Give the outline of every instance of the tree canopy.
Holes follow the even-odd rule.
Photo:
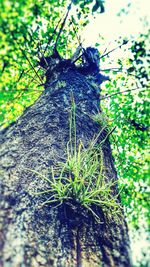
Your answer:
[[[2,0],[0,4],[1,15],[0,20],[1,33],[0,53],[1,64],[0,69],[1,75],[0,79],[1,87],[0,101],[1,105],[0,116],[0,121],[3,127],[7,127],[21,115],[27,107],[33,104],[38,98],[44,89],[42,85],[45,80],[43,71],[38,65],[39,57],[50,55],[56,43],[58,51],[63,58],[70,58],[75,52],[77,47],[82,44],[81,32],[90,22],[90,18],[91,14],[96,15],[105,12],[105,3],[101,0],[73,0],[72,4],[66,0],[56,1],[52,0],[32,1],[33,0],[22,1]],[[112,58],[108,46],[103,52],[103,45],[106,39],[100,38],[100,42],[95,44],[99,50],[101,57],[101,73],[109,75],[110,80],[103,84],[101,94],[101,104],[104,116],[107,120],[110,129],[115,128],[110,138],[118,174],[122,200],[130,225],[133,225],[136,230],[141,229],[141,224],[147,231],[149,222],[148,185],[148,144],[147,146],[149,123],[148,117],[149,105],[148,107],[149,71],[148,66],[149,60],[148,43],[149,33],[146,25],[143,32],[137,37],[132,37],[128,41],[124,35],[116,43],[117,51],[123,51],[121,56]]]

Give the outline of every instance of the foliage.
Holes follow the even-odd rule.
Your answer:
[[[104,62],[107,58],[107,69],[105,72],[110,75],[110,82],[105,83],[102,87],[101,99],[101,104],[103,111],[109,119],[108,124],[112,127],[116,127],[110,139],[114,158],[120,185],[123,189],[121,192],[121,198],[126,214],[130,231],[130,235],[132,246],[134,266],[148,266],[149,259],[147,254],[149,241],[150,214],[149,199],[149,137],[149,77],[149,54],[148,50],[149,42],[149,32],[146,30],[136,38],[132,38],[121,52],[118,48],[118,54],[112,59],[111,54],[106,58],[103,58]],[[135,252],[137,245],[140,253]]]
[[[8,125],[23,113],[24,109],[35,102],[43,90],[42,84],[44,83],[45,79],[43,71],[38,65],[39,57],[44,55],[47,56],[52,52],[57,37],[61,28],[66,15],[66,0],[56,1],[52,0],[50,1],[44,0],[35,2],[30,0],[26,1],[13,1],[5,0],[0,3],[1,16],[0,19],[0,27],[2,30],[0,34],[1,41],[0,46],[0,54],[1,64],[0,68],[1,74],[0,82],[2,86],[0,100],[1,107],[0,112],[0,122],[4,127]],[[76,17],[71,15],[65,25],[60,35],[58,42],[58,52],[64,57],[69,57],[74,53],[73,48],[77,47],[79,43],[77,32],[79,27],[81,28],[88,23],[86,11],[83,9],[78,11]]]
[[[132,40],[128,45],[125,52],[128,51],[128,58],[117,59],[118,68],[112,69],[109,70],[111,81],[103,86],[102,106],[111,122],[112,126],[116,126],[116,128],[111,139],[115,161],[119,177],[120,184],[124,186],[124,190],[122,192],[122,201],[126,209],[128,216],[128,220],[137,228],[139,228],[139,221],[143,220],[149,222],[149,196],[148,189],[149,185],[148,174],[148,165],[149,161],[148,152],[149,149],[148,144],[148,139],[149,121],[148,117],[149,109],[149,88],[148,49],[148,33],[142,33],[138,40]],[[109,91],[109,95],[104,95]]]
[[[86,9],[84,8],[88,9],[87,5],[88,5],[94,2],[94,6],[92,8],[92,12],[99,11],[101,13],[103,13],[105,11],[104,6],[104,0],[94,0],[96,1],[90,0],[85,0],[87,1],[83,0],[72,0],[72,1],[75,5],[78,4],[79,4],[81,9]]]
[[[0,35],[1,40],[0,47],[0,56],[1,64],[0,68],[1,74],[0,82],[2,86],[0,100],[1,107],[0,112],[0,123],[5,127],[21,115],[26,107],[34,103],[43,90],[42,84],[45,82],[44,73],[38,65],[39,57],[44,55],[47,56],[51,53],[58,34],[66,14],[66,10],[67,0],[63,0],[59,1],[51,0],[34,1],[30,0],[26,1],[21,1],[1,0],[0,5],[1,14],[0,21],[0,26],[1,30]],[[72,13],[67,21],[58,41],[58,50],[61,55],[65,57],[69,57],[73,54],[74,50],[79,44],[78,30],[83,28],[89,22],[88,15],[90,12],[90,4],[94,3],[93,12],[105,11],[104,10],[103,0],[97,1],[98,0],[81,1],[72,1],[76,6],[76,17]]]
[[[24,108],[33,103],[41,93],[41,88],[36,88],[40,81],[35,75],[33,70],[22,53],[22,49],[26,54],[33,65],[37,65],[38,55],[40,48],[43,44],[43,36],[46,43],[49,37],[52,33],[54,28],[54,23],[58,23],[58,18],[60,15],[60,10],[57,2],[53,1],[49,2],[45,1],[35,3],[34,1],[1,1],[1,5],[0,7],[1,11],[0,26],[2,30],[0,34],[1,39],[0,50],[0,56],[2,64],[1,67],[1,82],[2,86],[1,91],[1,122],[3,122],[5,126],[12,121],[23,112]],[[62,9],[65,3],[66,2],[61,1]],[[47,25],[47,32],[45,28]]]
[[[111,138],[111,142],[120,184],[124,186],[122,193],[122,201],[126,209],[128,219],[133,226],[138,230],[140,222],[149,222],[148,187],[148,164],[149,160],[148,155],[148,131],[149,123],[147,115],[149,111],[148,91],[149,85],[148,52],[149,32],[143,32],[138,38],[130,40],[123,51],[122,56],[119,55],[114,69],[115,59],[111,59],[111,54],[106,52],[106,56],[101,58],[102,63],[110,61],[110,68],[104,71],[110,75],[111,81],[107,82],[102,86],[101,99],[101,105],[107,118],[109,116],[108,125],[115,129]],[[37,67],[38,58],[44,53],[47,57],[52,50],[66,13],[67,0],[58,1],[50,0],[35,1],[31,0],[25,1],[21,1],[1,0],[0,5],[1,14],[0,21],[0,26],[2,30],[0,34],[1,41],[0,46],[1,71],[0,120],[4,128],[22,114],[25,108],[35,102],[43,90],[43,87],[39,85],[44,83],[43,71]],[[58,45],[59,53],[64,57],[70,57],[80,42],[79,30],[81,31],[89,22],[89,15],[92,10],[99,13],[104,11],[103,1],[90,0],[85,1],[81,0],[73,1],[74,13],[70,13],[70,16],[60,36]],[[35,73],[34,69],[30,67],[29,60],[41,78],[39,79]],[[102,52],[100,43],[96,44]],[[97,120],[101,121],[104,119],[98,116]],[[76,153],[79,154],[79,146]],[[80,153],[84,153],[84,147],[83,149]],[[130,9],[130,5],[128,5],[128,10]]]

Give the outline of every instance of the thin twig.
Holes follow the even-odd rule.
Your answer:
[[[81,40],[81,36],[78,36],[77,32],[73,24],[74,23],[72,19],[71,17],[71,19],[72,27],[75,33],[77,40],[79,44],[79,45],[76,50],[71,59],[71,61],[73,64],[77,61],[83,56],[84,52],[84,48],[83,48]],[[78,52],[78,47],[80,49]],[[80,54],[81,52],[82,51],[83,51],[82,54]],[[77,55],[78,55],[79,55],[78,57]],[[76,55],[77,57],[76,59]]]
[[[112,97],[116,95],[121,94],[135,90],[138,90],[143,89],[142,91],[146,90],[144,89],[142,88],[144,87],[139,87],[130,89],[120,92],[114,93],[110,95],[105,96],[99,99],[102,100]],[[148,86],[145,88],[150,88]]]
[[[81,36],[78,36],[77,32],[74,25],[73,19],[71,17],[70,21],[71,19],[72,27],[76,35],[78,43],[80,44],[78,45],[82,47]]]
[[[28,83],[23,89],[17,89],[13,91],[16,91],[20,92],[21,91],[22,92],[30,89],[28,89],[29,86],[35,78],[36,77],[32,77],[32,78]],[[34,88],[33,91],[36,91]],[[18,97],[17,95],[16,99]],[[10,90],[12,91],[14,90]],[[40,91],[40,90],[39,89],[39,91]],[[15,98],[14,97],[14,99],[15,99]]]
[[[35,68],[32,64],[31,62],[22,48],[20,48],[20,49],[25,57],[29,63],[31,67],[34,71],[36,75],[42,83],[43,83],[43,82],[41,78]]]
[[[30,89],[29,89],[26,87],[22,89],[11,89],[11,92],[15,92],[26,91],[30,91]],[[32,89],[32,91],[43,92],[43,90],[40,90]],[[5,92],[5,89],[1,89],[3,90],[0,90],[0,92]]]
[[[64,19],[61,26],[58,34],[56,40],[54,48],[54,51],[58,50],[57,49],[57,44],[62,31],[65,25],[67,19],[70,11],[71,10],[72,0],[68,7],[68,10]]]
[[[39,82],[36,78],[36,74],[35,76],[33,76],[27,73],[25,74],[27,75],[31,78],[36,82],[39,84]]]
[[[22,70],[20,75],[17,81],[15,82],[18,83],[20,81],[25,71],[23,70]]]
[[[82,58],[82,57],[84,53],[84,52],[72,62],[74,64],[76,62],[81,58]]]
[[[31,63],[23,49],[20,47],[20,45],[16,39],[16,43],[19,48],[22,52],[25,57],[29,63],[31,67],[30,69],[25,72],[26,73],[30,71],[31,70],[35,70],[33,71],[37,74],[36,75],[40,80],[40,82],[44,82],[40,79],[42,78],[38,75],[38,71],[42,68],[39,66],[38,69],[36,72],[35,67],[36,67],[39,65],[35,64],[37,65],[32,65],[32,63]],[[11,32],[13,38],[15,38],[13,33]]]
[[[42,47],[40,39],[38,42],[38,57],[42,56],[43,58],[44,56],[44,55],[42,51]],[[41,55],[40,56],[40,54],[41,54]]]
[[[29,35],[31,42],[33,42],[36,47],[36,43],[32,36],[30,32],[28,30],[27,34]],[[33,33],[32,29],[30,29],[30,30],[32,31],[32,35]]]
[[[7,103],[9,103],[15,100],[16,99],[20,98],[22,96],[23,92],[27,91],[26,92],[29,90],[28,87],[34,79],[33,77],[28,83],[25,88],[22,89],[18,89],[14,90],[16,89],[11,89],[12,93],[13,91],[17,92],[18,90],[18,92],[17,96],[13,97],[12,99],[7,101]],[[34,92],[38,91],[36,92],[41,92],[44,90],[37,90],[33,89],[33,93]]]
[[[51,42],[53,38],[53,37],[56,33],[58,27],[62,19],[62,17],[58,22],[55,28],[54,29],[54,30],[52,34],[49,38],[48,42],[43,52],[43,54],[45,54],[47,49]]]
[[[103,53],[101,54],[104,55],[105,54],[107,50],[111,43],[111,40],[108,45],[105,49]]]
[[[117,67],[119,68],[115,67],[114,68],[102,69],[100,69],[100,72],[111,71],[111,70],[115,72],[123,72],[123,71],[127,73],[127,75],[133,76],[134,77],[140,79],[140,76],[132,74],[133,73],[128,73],[128,69],[127,69],[120,67],[121,68]]]
[[[124,42],[120,45],[114,48],[101,56],[100,55],[100,59],[106,56],[107,56],[112,52],[113,52],[119,48],[120,48],[124,45],[128,43],[126,41],[122,41]]]
[[[20,75],[17,81],[15,82],[18,83],[20,81],[24,73],[27,75],[38,83],[40,82],[35,78],[37,76],[35,75],[34,77],[28,73],[28,71],[25,73],[25,70],[22,70]]]
[[[115,130],[117,126],[114,126],[107,134],[105,138],[102,140],[100,144],[103,145],[109,137]]]
[[[113,68],[101,69],[99,70],[103,72],[108,71],[112,71],[110,70],[114,71],[112,70],[116,71],[114,70],[118,71],[123,69],[120,67],[121,68],[117,67],[111,67]]]

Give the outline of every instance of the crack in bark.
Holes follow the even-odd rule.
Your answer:
[[[76,237],[76,255],[77,267],[81,267],[82,266],[81,261],[81,246],[80,239],[79,228],[77,228]]]

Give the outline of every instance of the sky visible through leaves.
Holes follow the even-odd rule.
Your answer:
[[[88,1],[89,5],[84,5],[84,0],[78,0],[73,7],[60,37],[58,47],[59,53],[64,57],[70,57],[75,51],[80,41],[85,47],[90,46],[94,46],[98,48],[102,57],[105,53],[107,56],[101,58],[100,66],[101,74],[110,76],[110,81],[103,84],[101,90],[101,104],[105,117],[110,128],[116,127],[111,137],[111,143],[119,180],[123,205],[126,212],[133,242],[135,266],[148,266],[148,259],[146,253],[148,241],[148,231],[150,223],[149,212],[149,182],[148,171],[149,159],[148,155],[149,105],[149,45],[150,41],[149,28],[150,23],[148,13],[150,6],[149,0],[122,1],[124,0],[105,1],[105,13],[101,4],[96,11],[95,0]],[[1,14],[0,21],[0,73],[0,102],[1,106],[0,113],[0,122],[2,127],[6,127],[20,116],[28,106],[34,103],[43,91],[43,87],[38,85],[44,82],[42,70],[38,70],[37,63],[39,53],[44,53],[46,47],[46,55],[49,55],[56,40],[56,34],[52,34],[58,25],[57,34],[60,27],[60,18],[64,17],[66,12],[69,1],[48,1],[44,0],[40,1],[24,0],[20,1],[6,0],[1,0],[0,5]],[[49,46],[49,36],[53,37]],[[134,238],[134,232],[139,234]],[[115,49],[116,48],[112,53],[108,52]],[[39,75],[35,75],[37,71]]]
[[[117,122],[118,127],[112,137],[112,145],[116,160],[118,172],[120,177],[120,181],[125,187],[126,194],[123,194],[124,203],[128,211],[128,218],[130,221],[130,234],[132,238],[133,261],[139,266],[148,266],[144,257],[149,246],[148,236],[145,232],[146,224],[144,217],[146,203],[142,203],[142,197],[148,193],[148,151],[147,144],[148,140],[144,132],[141,135],[127,123],[129,116],[134,113],[134,117],[143,118],[144,123],[149,113],[148,106],[148,92],[143,92],[143,86],[141,86],[141,92],[135,91],[121,95],[105,99],[102,103],[103,108],[109,116],[110,120]],[[148,1],[125,1],[118,1],[112,2],[106,1],[107,5],[106,12],[100,16],[91,17],[91,22],[84,31],[85,42],[85,46],[94,45],[94,43],[101,44],[101,51],[104,51],[108,45],[108,51],[117,46],[115,40],[119,41],[124,37],[130,40],[124,49],[118,49],[112,53],[108,59],[106,58],[105,62],[101,63],[101,69],[113,69],[109,73],[112,82],[102,85],[102,95],[104,91],[106,94],[108,90],[113,92],[122,91],[137,87],[135,81],[134,72],[129,75],[126,71],[120,72],[117,71],[117,66],[119,69],[119,59],[125,59],[122,61],[124,69],[128,69],[129,59],[132,55],[130,48],[135,39],[140,40],[141,32],[146,34],[144,38],[143,38],[146,49],[149,49],[149,37],[147,34],[148,25],[150,25],[148,16],[147,15],[147,9],[150,4]],[[146,60],[141,64],[144,65],[148,73],[148,61]],[[136,223],[136,231],[133,230],[135,225]],[[116,16],[117,12],[119,14],[120,11],[120,16]],[[140,142],[141,138],[146,141]],[[137,216],[139,218],[138,223],[136,220]],[[141,110],[139,114],[135,112]],[[116,158],[119,153],[120,158]],[[136,212],[132,210],[136,208]],[[144,205],[141,211],[141,206]]]

